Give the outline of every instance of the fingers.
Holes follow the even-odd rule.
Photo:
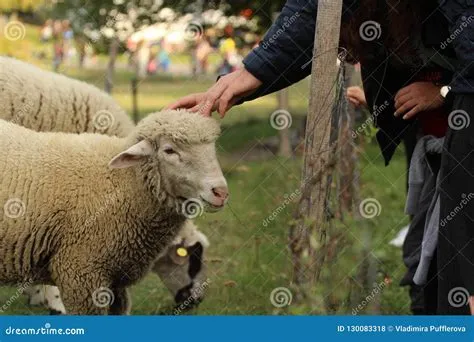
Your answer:
[[[405,87],[399,90],[395,96],[395,101],[397,101],[402,97],[410,93],[413,84],[410,85]]]
[[[400,108],[396,110],[395,116],[399,116],[405,113],[409,110],[413,108],[418,105],[418,103],[416,99],[412,99],[403,104]]]
[[[198,107],[198,112],[202,115],[207,117],[211,116],[212,113],[215,109],[217,100],[211,100],[213,101],[207,100],[205,100],[201,102]]]
[[[206,116],[210,116],[212,112],[214,108],[216,108],[218,100],[220,102],[222,94],[226,91],[227,87],[227,85],[220,85],[220,86],[210,90],[206,95],[205,101],[203,102],[203,106],[201,107],[200,112],[201,114]]]
[[[411,93],[410,93],[403,95],[398,98],[398,100],[395,100],[395,109],[398,111],[399,108],[404,104],[413,99],[413,97]]]
[[[347,93],[347,97],[352,98],[356,98],[360,97],[358,95],[359,93],[357,89],[352,88],[348,88]]]
[[[351,86],[347,88],[348,93],[352,93],[353,94],[361,92],[363,90],[358,86]]]
[[[225,91],[229,88],[230,82],[228,82],[236,76],[232,73],[223,77],[216,83],[205,93],[201,102],[201,106],[199,110],[200,113],[205,116],[210,116],[213,110],[217,109],[217,107],[221,100],[221,97]]]
[[[192,94],[182,98],[166,107],[166,109],[168,109],[172,110],[181,108],[188,109],[193,107],[197,105],[198,101],[198,95],[200,94]]]
[[[228,88],[222,95],[219,100],[219,102],[218,111],[221,117],[224,117],[227,111],[230,107],[230,103],[233,98],[234,98],[234,94],[231,88]]]
[[[359,107],[361,103],[358,99],[353,97],[350,97],[348,98],[350,103],[357,108],[358,107]]]
[[[198,112],[200,108],[200,105],[199,104],[189,109],[190,112]]]
[[[166,108],[170,109],[185,108],[193,112],[198,112],[202,115],[209,117],[214,110],[218,110],[221,117],[224,117],[227,111],[241,98],[255,91],[262,83],[244,68],[243,68],[220,78],[218,82],[211,87],[207,92],[189,95],[175,102]]]
[[[347,96],[349,100],[355,107],[359,107],[363,105],[365,106],[367,105],[365,95],[363,89],[357,86],[352,86],[354,87],[349,87],[347,90]]]
[[[419,105],[417,105],[406,114],[403,117],[404,120],[407,120],[412,118],[421,111],[422,107]]]

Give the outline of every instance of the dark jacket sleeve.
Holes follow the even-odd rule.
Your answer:
[[[474,0],[439,0],[440,7],[444,13],[449,22],[450,41],[454,49],[458,63],[456,72],[455,72],[451,86],[454,93],[474,93],[474,51],[473,47],[474,35]]]
[[[317,11],[317,0],[288,0],[276,21],[265,35],[258,47],[253,49],[243,62],[246,69],[264,84],[253,94],[244,100],[247,101],[279,90],[299,81],[309,75],[311,71],[311,63],[315,32],[315,27]]]

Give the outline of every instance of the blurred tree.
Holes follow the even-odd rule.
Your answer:
[[[124,49],[127,39],[134,33],[141,30],[154,23],[161,21],[159,13],[163,5],[164,0],[103,0],[99,1],[79,0],[63,0],[49,4],[49,9],[51,16],[64,19],[68,19],[75,34],[76,38],[84,38],[98,50],[107,50],[109,55],[109,60],[105,82],[105,90],[111,93],[113,86],[113,76],[115,68],[115,61],[119,52]]]
[[[274,13],[280,12],[287,0],[274,0],[270,1],[264,0],[228,0],[227,3],[230,12],[241,14],[248,17],[257,17],[259,20],[260,28],[264,30],[271,26]]]
[[[193,1],[185,0],[163,0],[163,6],[172,8],[179,12],[194,13],[199,11],[202,5],[202,11],[209,9],[221,9],[227,16],[236,15],[241,15],[249,19],[254,18],[258,19],[260,31],[265,31],[271,25],[274,12],[275,13],[280,12],[287,0],[274,0],[270,1],[266,0],[215,0],[203,1],[197,0]]]
[[[63,0],[57,1],[23,0],[24,3],[41,2],[45,3],[46,12],[50,17],[69,20],[79,47],[83,47],[87,44],[92,44],[97,51],[108,51],[109,57],[105,89],[110,92],[112,88],[112,82],[117,54],[125,49],[125,43],[130,36],[152,24],[168,20],[161,15],[163,8],[170,8],[179,13],[193,13],[200,23],[201,13],[209,9],[217,9],[229,17],[240,18],[229,22],[239,24],[245,18],[254,23],[252,30],[258,30],[262,31],[269,27],[272,21],[272,16],[275,12],[280,11],[286,0],[267,1],[263,0],[212,0],[208,1],[200,0],[103,0],[99,1],[81,0]],[[10,3],[15,0],[5,0]]]

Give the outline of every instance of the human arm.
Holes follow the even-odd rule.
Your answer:
[[[311,63],[314,37],[317,4],[317,0],[288,0],[278,18],[267,33],[260,44],[244,60],[244,67],[220,78],[210,89],[203,93],[192,94],[181,99],[172,104],[167,108],[186,108],[194,111],[198,111],[207,116],[214,110],[218,110],[222,117],[235,104],[254,99],[286,87],[309,75],[311,68]]]

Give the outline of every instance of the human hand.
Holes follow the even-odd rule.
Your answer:
[[[442,106],[444,102],[443,98],[440,94],[440,87],[430,82],[415,82],[399,90],[395,97],[395,110],[396,108],[395,116],[399,116],[403,115],[403,119],[407,120],[412,118],[417,114],[421,112],[436,109]]]
[[[357,109],[361,106],[367,106],[367,104],[364,92],[362,88],[358,86],[352,86],[347,89],[347,95],[346,95],[350,103],[352,103]]]
[[[195,112],[199,112],[205,116],[210,116],[213,111],[217,110],[222,118],[228,110],[243,97],[253,93],[263,83],[244,68],[242,68],[222,77],[210,88],[206,92],[193,94],[184,97],[168,106],[167,109],[172,109],[185,108]]]

